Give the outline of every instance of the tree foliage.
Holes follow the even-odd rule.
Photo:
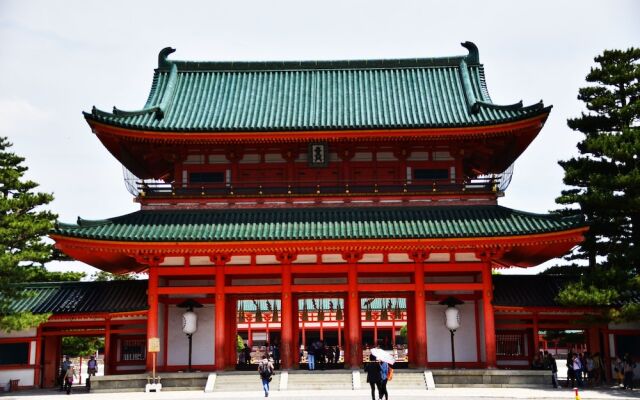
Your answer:
[[[119,274],[114,274],[109,272],[103,271],[98,271],[90,276],[92,281],[110,281],[131,280],[135,280],[136,278],[135,274],[131,273]]]
[[[16,284],[29,280],[30,273],[40,268],[52,258],[53,246],[42,239],[53,227],[57,216],[49,211],[41,209],[53,200],[53,195],[35,191],[38,186],[35,182],[23,178],[28,168],[23,165],[25,159],[8,150],[12,145],[6,137],[0,137],[0,316],[0,329],[10,330],[17,326],[36,324],[39,318],[28,313],[18,314],[12,313],[10,306],[12,301],[28,295]]]
[[[564,289],[558,297],[563,304],[609,307],[608,317],[617,320],[638,319],[637,307],[628,303],[634,292],[640,289],[640,198],[640,94],[640,49],[632,48],[627,50],[607,50],[594,59],[597,65],[591,69],[586,78],[590,85],[579,90],[578,99],[585,103],[586,111],[579,117],[567,121],[570,128],[584,135],[577,147],[580,155],[560,163],[565,172],[564,183],[569,186],[556,201],[567,207],[559,212],[566,214],[582,213],[590,227],[581,246],[567,258],[577,265],[588,265],[581,272],[581,278]]]
[[[104,337],[83,337],[69,336],[62,338],[62,353],[71,357],[80,356],[87,356],[94,355],[99,350],[104,350]]]

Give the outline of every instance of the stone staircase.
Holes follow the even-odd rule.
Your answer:
[[[423,371],[421,370],[404,370],[394,369],[393,378],[387,384],[389,391],[395,389],[418,390],[422,389],[425,390],[427,389]],[[366,390],[370,390],[370,386],[366,381],[366,373],[361,372],[360,376],[361,384],[361,389]]]
[[[252,391],[262,391],[262,384],[258,373],[254,371],[248,372],[228,372],[217,373],[215,383],[213,390],[215,392]],[[270,390],[278,390],[280,383],[280,372],[277,372],[272,378],[270,385]]]
[[[510,370],[458,369],[460,370],[431,370],[436,387],[539,387],[548,385],[550,381],[550,371]],[[190,373],[161,373],[162,391],[181,390],[194,390],[220,392],[262,392],[261,380],[256,371],[230,371],[215,373],[202,372]],[[348,370],[338,370],[314,371],[294,370],[284,373],[277,370],[270,385],[271,391],[288,390],[293,391],[316,390],[347,390],[358,389],[358,385],[353,383],[354,371]],[[114,392],[129,391],[142,392],[147,382],[148,374],[137,374],[133,375],[117,375],[94,377],[92,381],[92,392]],[[388,382],[390,392],[397,390],[427,390],[427,383],[425,379],[425,371],[395,368],[392,381]],[[355,376],[359,375],[360,391],[369,391],[369,385],[366,381],[366,373],[361,370],[355,372]]]
[[[287,390],[351,390],[353,387],[352,378],[352,374],[350,370],[326,370],[324,371],[316,370],[314,371],[293,371],[289,372]]]
[[[148,381],[148,374],[130,374],[126,375],[118,375],[98,376],[91,378],[91,392],[143,392]],[[161,373],[157,375],[161,377],[162,389],[164,391],[202,390],[206,383],[209,374],[205,372],[196,372],[192,373]]]

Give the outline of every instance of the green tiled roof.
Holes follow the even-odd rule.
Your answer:
[[[127,281],[95,282],[67,282],[37,283],[23,284],[24,292],[28,296],[14,301],[11,307],[16,312],[29,311],[35,313],[52,313],[57,314],[99,312],[122,312],[147,310],[147,298],[146,294],[147,280],[129,280]]]
[[[114,218],[98,221],[90,221],[79,219],[77,224],[59,224],[53,233],[66,236],[102,240],[152,242],[183,241],[208,242],[291,240],[394,239],[463,238],[521,235],[560,231],[582,226],[580,219],[526,213],[499,206],[433,206],[429,207],[400,207],[332,208],[196,210],[157,211],[145,210]]]
[[[167,56],[175,49],[162,49],[148,99],[143,109],[135,111],[123,111],[116,108],[110,113],[94,109],[85,115],[87,119],[132,129],[182,132],[283,131],[385,129],[480,126],[519,120],[549,112],[541,103],[524,108],[521,102],[507,106],[493,104],[487,91],[483,65],[479,63],[478,49],[473,43],[466,42],[462,45],[469,50],[469,55],[443,58],[388,60],[291,62],[197,62],[168,60]]]

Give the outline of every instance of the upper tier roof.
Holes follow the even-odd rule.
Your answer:
[[[186,132],[312,131],[378,129],[437,128],[483,126],[521,120],[548,112],[541,102],[525,108],[521,102],[507,106],[493,104],[488,93],[477,47],[471,41],[463,44],[469,55],[442,58],[346,61],[264,62],[209,62],[175,61],[166,59],[175,49],[165,48],[160,53],[149,97],[143,109],[135,111],[123,111],[116,108],[110,113],[95,109],[84,115],[88,120],[136,130]]]
[[[258,210],[244,209],[213,210],[139,211],[122,216],[100,221],[89,221],[78,218],[78,224],[58,224],[53,234],[72,237],[114,241],[171,242],[179,241],[202,242],[227,242],[289,240],[402,239],[463,238],[513,236],[557,232],[585,226],[581,218],[527,213],[499,206],[435,206],[431,207],[386,207],[277,209]]]

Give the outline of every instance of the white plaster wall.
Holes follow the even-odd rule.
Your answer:
[[[158,335],[160,339],[160,351],[157,353],[156,360],[158,366],[164,366],[165,355],[164,354],[164,344],[167,339],[164,335],[165,335],[164,328],[165,312],[164,312],[167,305],[159,302],[158,309]],[[148,357],[151,357],[151,354],[148,354]]]
[[[34,386],[34,369],[13,369],[11,370],[0,370],[0,388],[8,389],[9,384],[9,380],[20,379],[19,386]]]
[[[483,304],[482,300],[478,300],[476,304],[477,304],[478,315],[479,323],[480,349],[481,359],[482,362],[486,362],[486,350],[485,333],[484,326],[485,328],[484,311]]]
[[[528,370],[529,365],[529,362],[526,360],[498,360],[497,362],[498,366],[526,366]]]
[[[443,315],[445,306],[437,304],[437,302],[427,302],[426,307],[428,362],[446,362],[451,361],[451,355],[450,334],[449,330],[445,328]],[[455,351],[455,357],[457,362],[477,362],[475,314],[474,308],[476,303],[468,302],[459,306],[461,323],[461,327],[456,332],[454,337]]]
[[[32,365],[34,365],[36,361],[36,347],[37,343],[36,341],[32,341],[30,344],[29,364]]]
[[[203,305],[205,307],[193,310],[198,314],[198,330],[193,336],[192,365],[213,365],[215,357],[214,343],[215,335],[214,323],[215,315],[215,305]],[[182,314],[186,311],[171,304],[168,311],[168,366],[179,366],[188,364],[188,341],[186,336],[182,331]]]
[[[640,329],[640,322],[629,322],[627,323],[622,323],[614,324],[616,323],[611,323],[608,325],[609,329],[616,330],[636,330]]]
[[[26,330],[20,331],[7,332],[0,330],[0,338],[15,338],[32,337],[36,338],[37,332],[36,328]]]

